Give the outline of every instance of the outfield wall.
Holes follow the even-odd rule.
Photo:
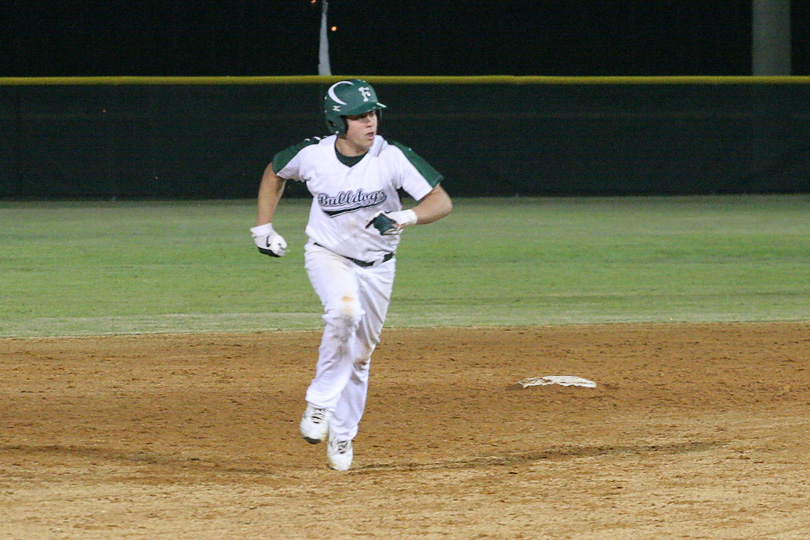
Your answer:
[[[369,77],[386,108],[380,133],[412,147],[446,175],[445,187],[454,195],[592,195],[810,192],[810,77],[651,77],[647,78],[483,77]],[[323,92],[336,77],[96,78],[68,79],[0,79],[0,198],[253,198],[262,172],[275,152],[306,137],[325,134],[321,105]],[[293,195],[305,193],[298,185],[290,190]]]

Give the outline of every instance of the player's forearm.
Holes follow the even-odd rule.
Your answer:
[[[417,223],[420,224],[432,223],[448,215],[452,210],[452,202],[449,196],[441,186],[436,186],[428,195],[423,198],[417,206],[412,209],[415,213],[417,217]]]
[[[275,210],[281,198],[285,184],[285,181],[277,176],[273,170],[271,164],[266,169],[262,178],[258,194],[257,217],[256,225],[261,225],[272,222]]]

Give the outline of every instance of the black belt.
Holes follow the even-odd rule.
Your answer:
[[[347,256],[341,255],[343,257],[357,265],[361,267],[365,268],[373,266],[379,262],[379,264],[385,263],[394,257],[394,251],[389,253],[385,254],[381,261],[369,262],[364,261],[352,258]],[[325,249],[329,249],[321,245],[314,241],[314,245],[321,247]]]

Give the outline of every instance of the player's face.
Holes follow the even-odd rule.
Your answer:
[[[378,125],[378,117],[376,111],[372,111],[358,115],[346,117],[347,127],[346,137],[345,139],[355,156],[363,154],[369,150],[373,144]]]

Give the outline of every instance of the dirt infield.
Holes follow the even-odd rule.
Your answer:
[[[313,371],[319,334],[309,332],[171,336],[161,335],[1,340],[0,538],[25,540],[139,538],[214,540],[339,538],[534,539],[807,539],[810,532],[810,323],[782,323],[479,329],[386,330],[373,362],[368,408],[355,444],[355,466],[345,474],[327,469],[324,445],[308,445],[296,433],[305,390]],[[546,386],[514,389],[516,382],[529,376],[574,375],[596,381],[597,388]]]

